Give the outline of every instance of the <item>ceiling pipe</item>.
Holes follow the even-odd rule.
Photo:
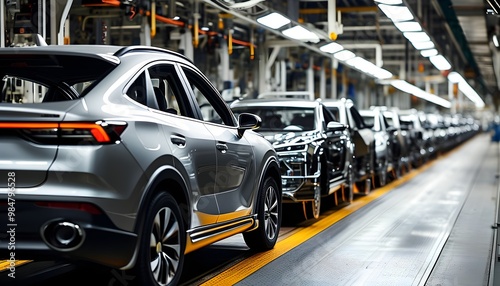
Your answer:
[[[328,37],[332,40],[334,41],[339,37],[337,36],[343,33],[343,26],[341,23],[341,12],[336,10],[336,0],[329,0],[328,3]]]

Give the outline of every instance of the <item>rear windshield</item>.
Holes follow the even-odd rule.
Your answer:
[[[13,103],[17,104],[28,103],[40,103],[71,100],[84,96],[89,90],[107,74],[110,72],[114,65],[100,59],[77,56],[59,55],[2,55],[0,58],[0,85],[1,89],[0,98],[0,103]]]

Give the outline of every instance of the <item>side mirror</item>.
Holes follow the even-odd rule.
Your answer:
[[[338,122],[334,121],[330,121],[327,125],[327,126],[328,131],[334,131],[332,132],[338,131],[342,131],[346,130],[348,126]]]
[[[241,113],[238,117],[238,134],[240,138],[242,137],[245,131],[249,129],[253,130],[258,129],[261,125],[262,121],[260,117],[256,115],[248,113]]]

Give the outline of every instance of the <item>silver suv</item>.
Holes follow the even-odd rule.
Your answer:
[[[235,117],[212,84],[188,59],[176,53],[152,47],[84,46],[42,46],[26,48],[0,48],[0,202],[0,216],[5,223],[0,224],[0,249],[9,250],[8,230],[15,230],[15,259],[40,259],[44,258],[89,261],[119,269],[135,271],[139,285],[170,285],[179,282],[185,254],[235,234],[242,233],[246,243],[251,249],[266,250],[273,248],[277,240],[281,222],[281,185],[279,160],[271,144],[252,130],[260,127],[260,117],[246,113]]]

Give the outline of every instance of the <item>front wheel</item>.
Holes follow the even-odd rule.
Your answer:
[[[317,185],[317,186],[314,187],[314,196],[313,201],[309,202],[303,202],[303,210],[305,219],[309,219],[311,218],[318,219],[320,215],[321,207],[321,187]]]
[[[387,160],[384,160],[384,162],[379,164],[377,164],[379,168],[378,170],[378,174],[377,179],[378,181],[376,185],[379,187],[382,187],[386,185],[387,183],[387,178],[388,174],[387,169],[387,164],[388,166]]]
[[[346,202],[350,204],[353,200],[354,188],[354,179],[353,168],[351,164],[348,168],[347,176],[346,177],[346,181],[343,187],[343,196]]]
[[[141,285],[174,285],[178,284],[182,271],[184,259],[184,254],[186,239],[186,235],[180,209],[175,199],[169,193],[159,193],[153,200],[147,211],[143,227],[143,234],[140,239],[139,251],[137,268]]]
[[[257,200],[257,218],[259,222],[259,226],[257,229],[250,232],[243,233],[244,240],[248,247],[257,251],[265,251],[273,248],[276,243],[281,225],[282,214],[281,193],[276,182],[272,177],[268,177],[264,182],[259,192]]]

